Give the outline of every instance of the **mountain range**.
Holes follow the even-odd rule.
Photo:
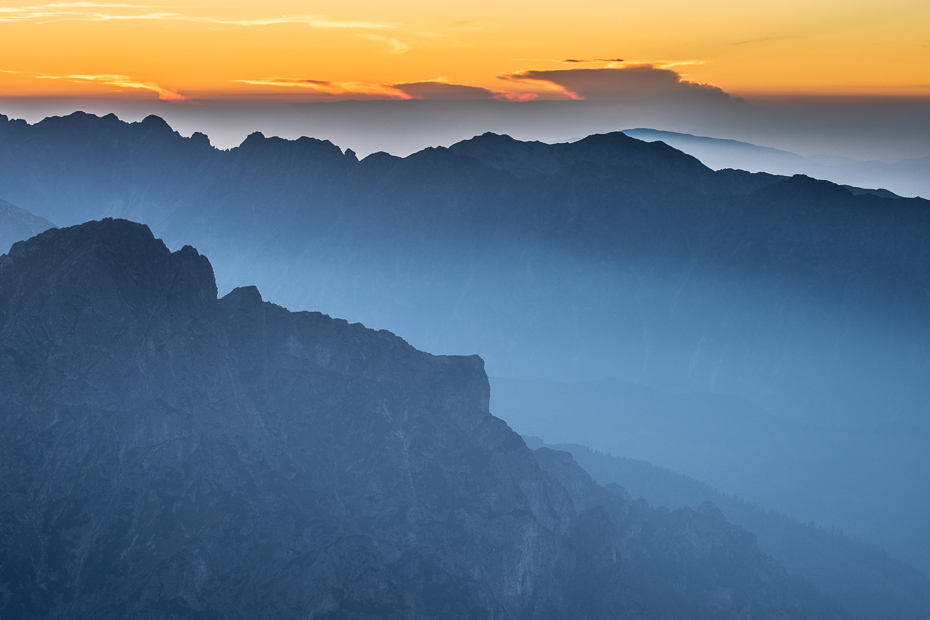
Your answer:
[[[671,511],[651,508],[616,486],[599,487],[565,452],[529,449],[519,435],[489,412],[489,386],[481,358],[434,356],[418,351],[397,336],[312,312],[291,312],[263,300],[255,287],[238,288],[218,299],[210,262],[189,245],[173,253],[143,225],[107,219],[39,234],[0,258],[0,481],[0,613],[5,618],[682,618],[846,618],[850,615],[757,549],[752,535],[728,522],[714,505]]]
[[[927,202],[919,200],[889,200],[806,178],[713,170],[662,143],[644,143],[619,133],[595,136],[570,144],[525,143],[494,134],[400,158],[378,153],[360,161],[329,143],[306,138],[291,142],[254,134],[235,150],[217,151],[201,133],[185,139],[156,117],[128,125],[115,118],[77,114],[33,124],[0,119],[0,196],[62,226],[106,216],[126,217],[148,224],[173,247],[191,240],[213,257],[221,290],[255,281],[286,306],[323,308],[371,325],[403,331],[414,342],[435,351],[482,351],[494,375],[577,380],[614,376],[661,388],[729,392],[743,395],[781,415],[807,418],[814,407],[818,417],[873,423],[876,409],[894,410],[895,421],[911,420],[930,399],[930,387],[920,380],[929,290]],[[888,389],[873,389],[876,378]]]
[[[0,196],[61,226],[112,215],[143,221],[174,250],[191,243],[210,256],[221,294],[251,283],[288,309],[312,308],[402,335],[416,347],[438,353],[481,354],[492,377],[493,394],[504,396],[503,380],[590,386],[603,379],[641,387],[660,403],[677,398],[733,402],[730,441],[712,443],[717,472],[698,476],[733,494],[744,489],[724,487],[722,472],[752,472],[744,446],[771,444],[759,457],[787,464],[776,477],[755,476],[753,500],[792,512],[803,503],[824,527],[840,525],[928,571],[930,501],[921,483],[927,466],[930,342],[930,203],[921,199],[894,198],[804,177],[712,169],[662,142],[647,143],[619,133],[596,135],[568,144],[525,143],[494,133],[401,158],[382,153],[363,158],[311,137],[290,141],[253,134],[235,149],[216,150],[202,133],[183,138],[157,117],[127,124],[114,117],[77,114],[31,124],[0,117]],[[799,462],[789,430],[769,439],[765,428],[817,428]],[[613,436],[622,441],[629,416],[616,401],[601,412],[617,423]],[[580,411],[574,429],[594,436],[600,427]],[[526,406],[498,411],[513,424],[533,414]],[[689,419],[671,415],[677,436],[688,438]],[[570,438],[541,434],[551,444]],[[865,438],[867,450],[845,438]],[[860,475],[836,478],[850,468]]]

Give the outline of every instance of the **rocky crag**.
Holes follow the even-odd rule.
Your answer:
[[[618,487],[600,488],[564,453],[529,450],[519,436],[488,411],[489,385],[479,357],[439,357],[420,352],[395,336],[312,312],[293,313],[262,300],[256,288],[239,288],[218,300],[210,262],[189,246],[173,254],[145,227],[118,219],[44,232],[0,257],[0,609],[3,620],[22,618],[842,618],[845,614],[758,551],[750,534],[728,523],[713,507],[669,512],[634,502]]]

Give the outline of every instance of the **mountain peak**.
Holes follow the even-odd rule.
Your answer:
[[[146,128],[152,130],[166,130],[169,132],[173,133],[174,131],[167,122],[162,117],[152,114],[150,114],[141,121],[141,125]],[[104,118],[107,119],[111,116],[116,117],[112,113]]]
[[[253,285],[235,288],[222,298],[224,302],[230,302],[236,304],[244,303],[249,304],[255,304],[264,303],[259,289]]]
[[[216,300],[216,288],[212,267],[207,259],[189,245],[173,253],[144,225],[124,220],[107,218],[67,228],[49,230],[26,241],[15,243],[8,254],[0,259],[0,289],[10,292],[5,301],[0,301],[0,310],[24,304],[51,304],[57,307],[69,306],[77,313],[77,301],[93,293],[100,310],[106,315],[116,306],[129,308],[130,312],[138,312],[152,301],[152,296],[162,296],[168,305],[181,304],[186,307],[202,306],[205,301]],[[39,299],[33,297],[38,290],[52,291],[52,297]],[[37,312],[41,312],[37,306],[30,306]]]
[[[452,145],[449,150],[455,153],[475,158],[492,168],[506,171],[518,177],[531,177],[551,174],[581,163],[611,167],[638,168],[664,182],[693,183],[703,190],[716,185],[712,172],[696,159],[662,143],[647,143],[618,132],[591,135],[575,142],[550,144],[536,141],[524,142],[508,136],[489,132]]]

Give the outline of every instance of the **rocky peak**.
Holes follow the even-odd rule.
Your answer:
[[[123,220],[105,219],[65,229],[52,229],[29,240],[14,244],[8,255],[0,259],[0,284],[7,293],[0,303],[0,308],[27,308],[36,301],[31,296],[42,291],[53,293],[49,298],[76,304],[74,310],[89,301],[104,307],[126,306],[132,313],[144,312],[159,298],[186,305],[197,306],[216,299],[216,287],[210,262],[190,246],[172,254],[162,241],[155,238],[147,226]]]

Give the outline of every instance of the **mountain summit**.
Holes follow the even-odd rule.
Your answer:
[[[683,609],[693,618],[839,618],[845,615],[756,550],[752,536],[726,522],[716,509],[657,511],[632,501],[620,488],[599,488],[565,453],[529,450],[519,436],[488,411],[489,387],[480,357],[436,357],[416,350],[398,337],[316,313],[293,313],[263,300],[255,287],[239,288],[218,300],[210,263],[190,246],[172,253],[144,226],[117,219],[41,233],[0,258],[0,516],[0,617],[13,618],[603,618],[679,618]]]

